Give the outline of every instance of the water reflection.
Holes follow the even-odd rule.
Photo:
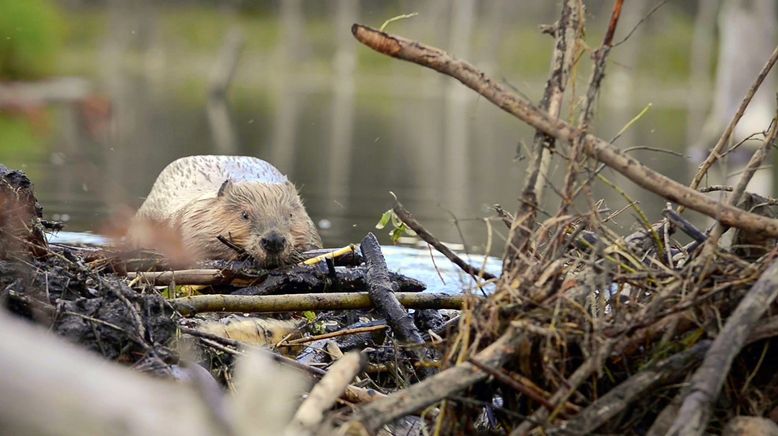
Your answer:
[[[435,234],[445,240],[484,247],[487,231],[483,218],[491,215],[490,206],[497,202],[512,211],[523,179],[522,142],[531,141],[532,131],[456,82],[415,66],[385,59],[356,44],[349,32],[351,22],[379,23],[398,12],[374,1],[341,0],[324,4],[287,0],[248,13],[231,7],[209,9],[197,2],[184,2],[172,9],[149,1],[100,3],[92,9],[74,0],[66,11],[73,20],[91,20],[107,27],[79,43],[70,40],[64,62],[94,83],[95,91],[110,101],[110,112],[90,122],[74,104],[53,108],[49,136],[41,136],[36,151],[3,156],[4,163],[28,170],[48,215],[69,216],[68,230],[100,230],[112,219],[139,206],[161,168],[179,156],[222,152],[206,113],[208,80],[228,33],[238,28],[246,40],[227,99],[233,137],[227,151],[269,159],[298,185],[313,221],[327,224],[320,230],[327,247],[359,241],[391,204],[390,190]],[[536,31],[536,24],[555,21],[555,2],[483,2],[460,0],[453,3],[438,1],[404,4],[421,12],[417,18],[392,24],[392,31],[445,47],[466,57],[536,101],[542,92],[552,40]],[[648,87],[655,79],[639,69],[659,56],[643,38],[661,42],[665,35],[651,31],[653,25],[684,35],[694,16],[682,5],[643,30],[612,53],[611,80],[598,107],[597,132],[607,139],[651,101],[654,107],[621,140],[624,145],[653,145],[681,151],[685,142],[686,74],[668,75],[662,86]],[[646,164],[682,181],[689,177],[686,160],[644,150],[637,155]],[[628,191],[652,219],[658,217],[664,201],[638,189],[607,170],[604,174]],[[597,29],[610,5],[592,1],[588,25]],[[605,187],[594,192],[616,210],[626,201]],[[494,222],[493,254],[500,256],[505,228]],[[549,188],[544,208],[553,209],[560,199]],[[641,16],[638,12],[625,18],[624,29],[630,29]],[[559,162],[550,181],[557,185],[565,165]],[[579,80],[585,80],[588,64],[580,66]],[[622,221],[629,228],[635,221],[628,217]],[[647,47],[637,57],[634,47]]]

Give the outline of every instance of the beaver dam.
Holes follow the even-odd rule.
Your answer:
[[[778,127],[775,119],[759,137],[759,145],[734,186],[718,202],[701,183],[718,158],[730,150],[733,128],[778,57],[774,51],[731,122],[687,186],[646,167],[589,129],[623,1],[617,1],[601,46],[592,51],[592,73],[575,116],[559,117],[565,90],[578,59],[584,19],[577,1],[564,1],[558,22],[548,30],[555,40],[552,67],[542,101],[535,105],[472,65],[437,48],[357,24],[351,29],[356,40],[377,52],[426,67],[455,79],[536,130],[531,163],[516,212],[494,211],[509,234],[500,275],[464,261],[433,236],[399,201],[387,219],[400,231],[409,229],[468,275],[476,286],[451,295],[426,291],[419,279],[388,270],[380,245],[371,233],[349,247],[308,252],[300,264],[267,270],[246,259],[181,266],[153,252],[47,242],[47,235],[61,226],[45,220],[30,181],[23,173],[2,167],[0,222],[0,293],[5,310],[0,315],[0,423],[7,434],[541,434],[776,434],[778,417],[778,313],[774,301],[778,293],[776,200],[749,193],[745,188],[774,145]],[[659,221],[651,223],[637,204],[605,177],[605,167],[668,201]],[[537,199],[551,161],[566,169],[557,209],[540,211]],[[607,183],[623,195],[624,205],[612,209],[591,195],[593,183]],[[613,222],[632,215],[639,231],[617,234]],[[692,213],[710,218],[712,225],[702,229],[689,220]]]

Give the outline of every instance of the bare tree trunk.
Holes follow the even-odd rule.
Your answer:
[[[298,91],[294,89],[293,75],[296,68],[296,62],[301,57],[303,18],[303,13],[301,0],[286,0],[281,3],[280,19],[281,35],[277,49],[279,53],[279,81],[276,97],[278,107],[273,124],[274,128],[270,161],[286,172],[291,171],[295,156],[298,121],[300,108]]]
[[[149,157],[137,152],[138,144],[151,144],[154,140],[147,126],[151,124],[152,112],[148,110],[150,94],[148,76],[144,74],[134,74],[128,70],[128,54],[134,51],[148,50],[152,43],[145,33],[153,33],[154,22],[147,17],[155,15],[154,5],[150,5],[146,0],[131,2],[115,0],[108,3],[108,24],[112,30],[104,41],[100,52],[101,80],[105,86],[111,102],[111,118],[103,149],[104,162],[101,170],[111,175],[109,183],[99,189],[104,204],[110,206],[124,203],[128,198],[128,193],[132,190],[128,180],[139,180],[137,176],[129,173],[131,169],[148,167]]]
[[[718,25],[720,37],[716,80],[713,99],[713,109],[707,119],[693,154],[702,154],[697,150],[705,150],[714,142],[735,112],[743,96],[766,59],[775,47],[776,33],[776,8],[774,0],[725,0],[720,11]],[[764,131],[768,128],[773,115],[775,85],[775,73],[771,73],[755,96],[736,128],[732,137],[732,144],[736,143],[755,133]],[[749,184],[748,191],[770,196],[772,192],[772,177],[769,171],[759,171]],[[748,147],[742,147],[743,153],[732,153],[725,162],[724,174],[739,169],[747,162],[753,150]]]
[[[443,166],[446,171],[445,175],[446,185],[449,195],[447,202],[453,210],[458,211],[464,210],[470,197],[468,192],[470,172],[469,146],[470,126],[468,115],[468,101],[471,97],[470,93],[454,81],[448,81],[446,85],[445,124],[444,139]],[[455,0],[450,25],[451,30],[449,42],[450,51],[461,58],[470,58],[470,43],[475,22],[475,0]]]
[[[699,138],[699,134],[704,124],[706,112],[711,100],[709,90],[711,85],[710,68],[713,47],[715,27],[715,15],[719,5],[719,0],[698,0],[698,9],[694,24],[694,30],[692,38],[690,61],[689,89],[686,144],[694,144]]]
[[[341,197],[339,193],[347,192],[351,181],[351,167],[353,150],[354,110],[354,76],[356,65],[356,46],[353,42],[348,31],[350,25],[358,19],[358,4],[356,0],[339,0],[336,4],[335,26],[337,45],[336,51],[332,59],[333,76],[332,81],[333,96],[331,106],[328,176],[328,198],[341,198],[341,204],[348,209],[348,196]],[[337,207],[335,202],[331,201],[327,202],[328,208]]]
[[[206,110],[213,142],[217,151],[224,154],[234,154],[237,150],[238,144],[228,105],[227,94],[229,87],[233,80],[244,44],[244,38],[239,29],[233,28],[227,34],[216,63],[211,73]]]

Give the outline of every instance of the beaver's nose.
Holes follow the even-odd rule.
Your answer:
[[[280,253],[285,247],[286,243],[286,239],[280,234],[276,232],[271,232],[261,238],[260,243],[263,249],[270,253]]]

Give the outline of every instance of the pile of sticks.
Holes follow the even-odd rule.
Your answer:
[[[770,369],[778,324],[771,305],[778,294],[778,263],[774,262],[778,220],[736,206],[748,196],[744,189],[774,143],[778,129],[775,118],[766,129],[762,142],[724,202],[716,201],[697,188],[730,141],[734,127],[778,57],[778,49],[774,51],[742,102],[736,114],[687,187],[655,171],[589,131],[623,1],[616,0],[602,45],[592,53],[593,69],[576,124],[559,118],[561,104],[583,28],[583,11],[580,1],[564,1],[559,20],[551,30],[556,42],[550,74],[543,100],[537,106],[466,62],[428,45],[356,24],[351,29],[356,39],[377,52],[423,66],[454,78],[511,115],[537,129],[533,156],[516,216],[504,214],[511,230],[502,273],[495,292],[482,305],[462,312],[458,338],[450,344],[448,368],[423,381],[358,409],[353,416],[370,431],[415,411],[433,412],[437,419],[426,423],[445,433],[487,429],[522,434],[537,432],[585,434],[596,431],[606,433],[695,434],[719,430],[738,415],[763,416],[778,412],[775,396],[778,380]],[[607,227],[611,216],[602,216],[591,196],[591,186],[605,166],[670,202],[662,220],[652,224],[633,203],[644,230],[623,238]],[[543,222],[538,217],[538,198],[552,157],[568,160],[559,209]],[[730,228],[760,243],[754,256],[743,258],[720,246],[721,235]],[[715,219],[715,226],[702,232],[680,215],[687,208]],[[671,238],[676,229],[689,234],[693,243],[683,245]],[[580,195],[591,210],[575,214],[573,204]],[[490,411],[486,420],[480,419],[483,410]]]
[[[133,260],[45,247],[38,241],[35,250],[68,262],[76,277],[102,274],[123,280],[115,305],[126,307],[133,340],[170,370],[168,376],[182,370],[196,389],[190,391],[171,383],[161,390],[133,371],[102,367],[93,357],[73,352],[0,315],[0,333],[17,332],[19,337],[0,339],[0,369],[38,375],[44,384],[76,377],[66,369],[77,367],[106,383],[67,384],[62,389],[90,408],[42,394],[43,388],[0,377],[0,390],[34,402],[23,408],[0,393],[0,420],[13,429],[45,434],[50,424],[36,421],[24,410],[71,410],[78,419],[53,428],[95,433],[111,427],[121,416],[135,431],[216,434],[376,434],[467,434],[475,432],[502,434],[692,434],[760,428],[773,432],[778,414],[778,376],[773,369],[778,359],[778,315],[773,302],[778,294],[778,221],[764,210],[776,202],[746,192],[746,186],[778,137],[776,118],[766,129],[761,143],[724,201],[713,200],[699,184],[732,141],[733,130],[778,57],[774,50],[734,117],[687,186],[652,170],[591,131],[595,107],[624,1],[616,0],[602,44],[592,52],[592,72],[575,120],[562,120],[560,114],[573,67],[581,57],[585,14],[581,0],[564,0],[558,21],[547,30],[555,39],[551,70],[542,101],[535,105],[468,63],[431,46],[355,23],[353,37],[376,52],[427,67],[455,79],[536,130],[532,157],[516,214],[497,210],[509,230],[502,274],[495,276],[463,261],[425,229],[398,201],[392,211],[407,227],[473,277],[476,284],[494,283],[496,289],[485,298],[421,294],[418,281],[389,272],[375,236],[367,234],[347,271],[337,268],[332,255],[325,256],[325,268],[302,266],[282,272],[255,271],[245,265],[217,265],[197,270],[173,271],[142,256]],[[335,331],[299,330],[275,344],[276,351],[260,350],[245,340],[207,332],[191,322],[210,312],[268,313],[319,311],[308,326],[325,324],[346,311],[371,309],[368,322],[338,322]],[[655,223],[624,194],[641,228],[630,235],[619,235],[610,224],[619,212],[607,214],[592,196],[592,184],[603,181],[606,167],[669,202]],[[214,364],[206,372],[183,357],[168,358],[152,340],[146,312],[157,303],[128,298],[127,286],[145,296],[161,290],[178,291],[196,285],[198,295],[168,294],[164,304],[176,320],[176,333],[196,340]],[[543,220],[538,211],[553,159],[566,166],[559,207]],[[3,295],[18,308],[26,305],[57,316],[59,308],[41,305],[11,289],[17,282],[8,283]],[[699,229],[683,215],[686,208],[713,219],[710,229]],[[92,315],[80,315],[95,333],[114,328]],[[120,407],[111,399],[121,389],[134,407]],[[458,310],[458,315],[447,319],[426,308]],[[85,299],[92,290],[89,278],[79,285]],[[725,246],[721,237],[731,229],[735,245]],[[53,370],[45,365],[55,354],[60,365]],[[292,377],[278,367],[295,368]],[[233,392],[226,396],[216,380]],[[296,351],[281,355],[282,346]]]

